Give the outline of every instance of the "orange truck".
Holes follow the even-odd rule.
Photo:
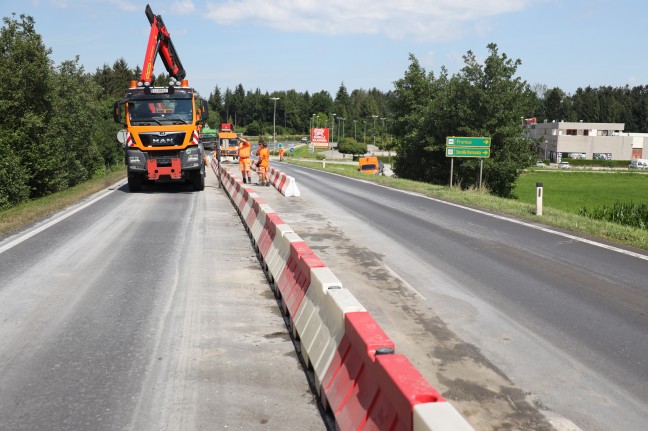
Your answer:
[[[125,125],[125,132],[119,134],[125,147],[125,161],[127,168],[129,190],[133,192],[139,191],[144,183],[156,181],[183,181],[191,184],[194,190],[201,191],[205,186],[205,153],[200,130],[208,117],[207,101],[199,99],[195,90],[191,88],[185,78],[186,74],[161,17],[154,15],[149,5],[146,5],[146,14],[151,26],[149,40],[141,76],[139,82],[133,80],[123,99],[114,103],[114,120]],[[159,52],[171,79],[168,86],[154,87],[153,66]]]
[[[370,174],[378,174],[380,170],[379,162],[377,157],[360,157],[359,160],[359,165],[358,170],[363,173]]]
[[[234,132],[230,123],[222,123],[220,131],[218,134],[218,144],[220,148],[221,158],[222,161],[233,161],[237,158],[238,146],[238,135]]]

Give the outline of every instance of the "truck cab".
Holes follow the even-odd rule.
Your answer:
[[[370,174],[378,174],[380,169],[379,166],[379,162],[377,157],[360,157],[359,160],[359,165],[358,170],[363,173]]]
[[[196,98],[195,92],[184,79],[182,82],[173,82],[169,87],[145,87],[132,83],[123,100],[115,102],[115,121],[124,123],[126,127],[125,150],[125,162],[127,167],[129,187],[131,191],[138,191],[145,182],[160,181],[184,181],[190,183],[196,191],[204,190],[205,181],[205,154],[200,135],[201,124],[208,116],[206,102]]]

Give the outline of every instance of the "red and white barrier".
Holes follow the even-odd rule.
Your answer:
[[[328,267],[311,268],[311,284],[293,321],[293,333],[299,337],[301,344],[301,352],[307,366],[314,370],[316,390],[320,392],[321,382],[331,362],[344,334],[345,324],[345,314],[349,312],[366,311],[360,303],[347,289],[343,288],[341,283]]]
[[[290,318],[293,334],[301,341],[301,353],[307,365],[313,369],[316,388],[324,405],[332,411],[338,430],[360,430],[471,431],[472,427],[424,378],[404,355],[396,354],[394,344],[365,309],[305,243],[251,188],[247,188],[225,168],[221,166],[221,181],[243,221],[281,300],[281,308]],[[273,183],[280,191],[288,180],[276,170],[270,175]],[[212,159],[212,167],[217,173],[217,163]]]
[[[300,197],[300,192],[298,188],[294,177],[286,175],[286,174],[276,169],[271,167],[269,173],[269,177],[271,181],[277,190],[283,195],[287,197]]]

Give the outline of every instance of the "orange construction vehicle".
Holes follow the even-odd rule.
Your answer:
[[[230,123],[222,123],[220,131],[218,134],[218,144],[220,148],[221,156],[221,161],[233,161],[237,158],[238,144],[238,135],[234,132]]]
[[[125,147],[125,161],[127,168],[129,189],[134,192],[140,190],[144,182],[161,181],[184,181],[190,183],[194,190],[201,191],[205,186],[205,154],[201,137],[201,129],[208,116],[207,101],[199,99],[194,89],[189,87],[186,75],[168,32],[160,15],[154,15],[148,4],[145,11],[151,26],[149,39],[141,75],[139,82],[133,80],[123,99],[114,103],[114,120],[125,125],[125,133],[120,133]],[[171,79],[169,85],[164,87],[154,87],[153,76],[154,63],[159,53]]]
[[[377,157],[359,157],[359,163],[358,170],[363,173],[372,174],[379,174],[379,162]]]

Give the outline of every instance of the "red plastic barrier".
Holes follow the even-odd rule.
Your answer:
[[[247,216],[246,221],[247,225],[251,230],[259,215],[260,209],[260,204],[266,204],[266,202],[260,198],[253,198],[251,203],[251,207],[250,211]]]
[[[331,363],[322,381],[321,396],[324,405],[330,407],[334,415],[338,429],[343,430],[411,430],[414,404],[443,401],[442,397],[423,377],[405,356],[393,354],[394,344],[375,321],[368,312],[350,312],[345,315],[345,334]],[[384,350],[387,354],[375,354]]]
[[[276,181],[276,187],[279,191],[280,190],[285,186],[287,180],[287,176],[285,174],[281,174],[277,183]]]
[[[259,251],[262,256],[266,258],[275,238],[277,227],[277,225],[281,224],[285,224],[276,212],[267,214],[265,224],[259,238],[258,243]]]
[[[315,255],[305,242],[294,242],[290,244],[290,254],[285,268],[277,284],[277,286],[282,297],[282,307],[285,314],[287,311],[291,318],[295,316],[298,310],[304,296],[310,284],[310,268],[325,267],[324,263]]]

